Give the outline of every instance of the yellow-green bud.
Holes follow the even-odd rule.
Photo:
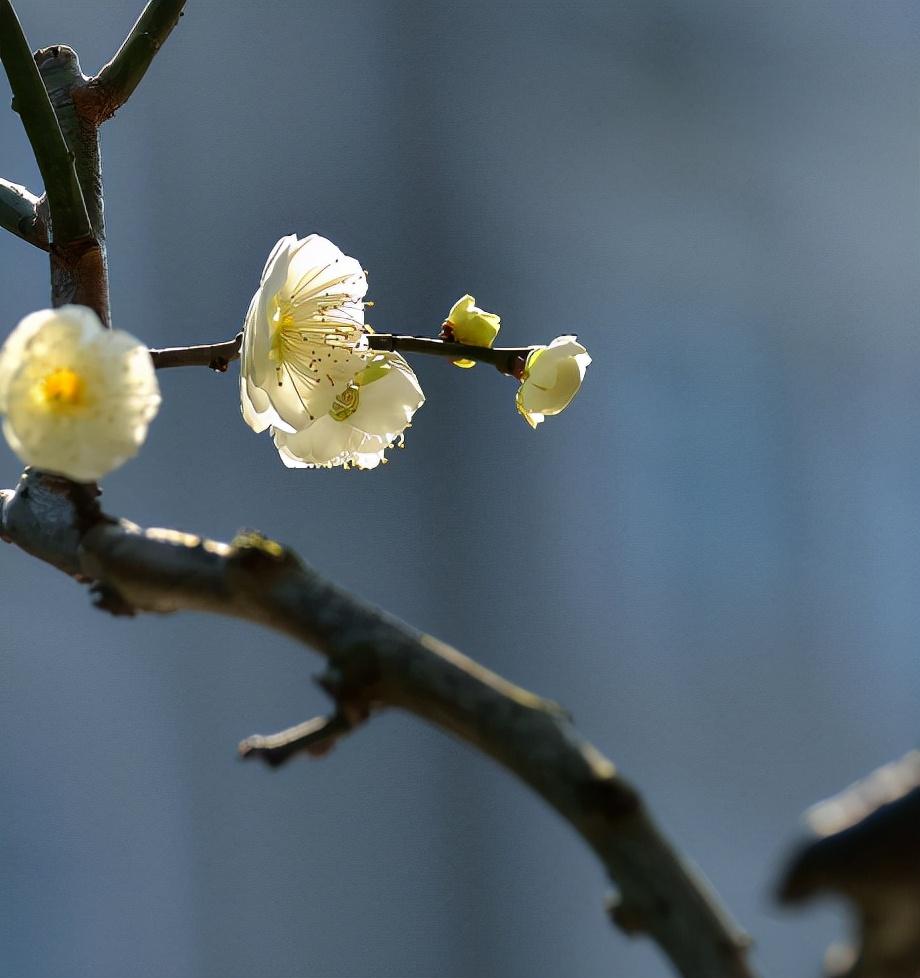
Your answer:
[[[500,329],[500,315],[487,312],[475,306],[475,298],[470,295],[465,295],[453,305],[446,322],[450,328],[454,341],[463,344],[491,348]],[[473,367],[476,361],[466,359],[452,361],[455,365],[466,368]]]

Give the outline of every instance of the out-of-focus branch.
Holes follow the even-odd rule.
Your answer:
[[[53,239],[56,244],[75,241],[91,236],[91,227],[82,191],[74,166],[74,158],[66,143],[48,93],[10,0],[0,0],[0,58],[9,80],[14,99],[14,107],[20,116],[42,176],[50,208]]]
[[[351,719],[343,712],[338,712],[328,717],[317,717],[272,735],[251,735],[239,744],[240,755],[245,758],[259,758],[273,767],[279,766],[298,754],[307,753],[313,756],[320,756],[328,752],[342,736],[350,732],[358,722]]]
[[[834,797],[815,806],[806,817],[816,836],[800,847],[786,868],[779,892],[781,902],[795,904],[823,894],[842,894],[854,907],[858,930],[850,947],[830,949],[827,974],[838,978],[915,978],[920,974],[920,752],[914,751],[897,762],[889,764]]]
[[[367,335],[368,347],[373,350],[430,355],[452,359],[465,359],[493,365],[501,372],[513,376],[519,376],[527,356],[534,347],[506,348],[489,348],[445,341],[440,339],[381,333]],[[225,371],[228,364],[239,358],[243,335],[242,331],[231,340],[215,344],[149,350],[155,366],[159,369],[184,366],[206,366],[219,371]]]
[[[39,209],[42,199],[29,192],[25,187],[0,178],[0,226],[33,245],[46,251],[49,247],[47,228]]]
[[[80,93],[79,104],[82,113],[98,125],[112,116],[129,98],[143,78],[160,48],[179,21],[186,0],[150,0],[121,46],[113,57],[86,86]]]
[[[154,612],[198,610],[249,620],[286,634],[320,651],[329,660],[322,684],[336,701],[336,714],[352,724],[385,706],[402,708],[463,739],[521,778],[565,818],[596,854],[619,890],[619,901],[611,916],[626,931],[651,935],[684,978],[750,978],[753,973],[745,961],[746,940],[705,884],[662,835],[636,790],[603,755],[577,733],[562,709],[508,682],[447,645],[408,626],[326,581],[282,546],[253,532],[241,533],[230,545],[171,530],[142,528],[101,514],[94,489],[28,469],[16,489],[3,494],[0,535],[28,552],[96,586],[106,608],[116,595],[118,609]],[[282,735],[291,744],[330,733],[311,727]],[[281,741],[262,741],[260,747],[285,747]]]

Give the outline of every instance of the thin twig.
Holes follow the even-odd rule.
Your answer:
[[[506,348],[489,348],[450,342],[438,339],[380,333],[367,335],[369,349],[380,351],[395,351],[403,353],[431,355],[457,360],[466,359],[493,365],[501,372],[513,376],[519,376],[525,360],[534,347]],[[239,358],[243,335],[242,332],[231,340],[208,345],[155,349],[149,351],[157,369],[187,366],[206,366],[219,371],[225,371],[228,364]]]
[[[519,377],[527,357],[534,347],[509,348],[490,348],[445,341],[446,340],[411,336],[379,333],[368,336],[368,344],[371,349],[440,356],[456,360],[471,360],[495,366],[500,372],[512,376]]]
[[[20,116],[41,173],[49,203],[53,242],[69,242],[90,236],[91,228],[83,196],[74,166],[73,157],[66,144],[49,97],[15,11],[9,0],[0,0],[0,59],[8,77],[14,98],[14,107]]]
[[[4,496],[0,536],[67,572],[97,582],[119,596],[125,607],[148,612],[205,611],[255,622],[288,635],[320,651],[328,660],[326,686],[343,712],[361,716],[386,706],[405,709],[466,741],[521,778],[563,816],[594,851],[619,889],[620,900],[611,918],[631,932],[649,933],[685,978],[752,978],[745,954],[747,942],[707,885],[666,840],[637,792],[602,754],[578,734],[565,713],[553,704],[510,683],[445,644],[406,625],[323,579],[284,547],[253,532],[241,534],[229,545],[170,530],[148,530],[103,516],[91,488],[28,470],[15,490]]]
[[[180,19],[186,0],[150,0],[123,43],[113,57],[88,84],[81,96],[81,110],[98,125],[113,115],[129,98],[143,78],[160,48]]]
[[[155,349],[149,351],[155,367],[159,369],[187,366],[206,366],[218,372],[225,372],[229,364],[239,358],[243,335],[241,332],[231,340],[209,345]]]
[[[0,179],[0,226],[29,243],[45,251],[49,248],[47,229],[39,211],[41,198],[37,197],[22,186]]]
[[[328,752],[341,737],[350,732],[354,725],[342,711],[328,717],[320,716],[272,735],[252,735],[241,742],[238,749],[242,758],[259,758],[274,767],[279,766],[297,754],[308,753],[314,756],[320,756]]]

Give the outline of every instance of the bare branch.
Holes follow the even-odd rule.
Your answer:
[[[273,767],[279,766],[297,754],[307,753],[313,756],[320,756],[328,752],[338,740],[353,729],[354,724],[342,711],[327,717],[317,717],[272,735],[252,735],[240,743],[239,752],[242,758],[260,758]]]
[[[0,59],[8,76],[14,99],[14,107],[21,118],[42,176],[50,208],[53,239],[55,243],[75,241],[90,236],[91,228],[84,199],[74,166],[73,156],[68,148],[41,76],[10,0],[0,0]]]
[[[113,57],[88,84],[80,96],[80,110],[98,125],[112,116],[129,98],[141,81],[159,50],[181,18],[185,0],[150,0],[119,49]]]
[[[833,797],[811,808],[807,818],[816,836],[800,847],[788,865],[778,894],[782,902],[794,904],[825,894],[843,894],[856,911],[857,933],[852,947],[836,949],[829,956],[834,978],[906,978],[920,974],[920,752],[913,751],[898,761],[887,765]]]
[[[373,350],[432,355],[452,359],[466,359],[493,365],[502,373],[512,376],[519,377],[527,356],[535,347],[505,348],[489,348],[450,342],[439,339],[380,333],[367,335],[369,348]],[[156,349],[151,349],[150,354],[157,369],[187,366],[206,366],[222,372],[226,370],[229,363],[239,359],[243,333],[241,332],[231,340],[209,345]]]
[[[535,347],[509,348],[490,348],[470,345],[429,338],[379,333],[370,335],[368,341],[371,349],[440,356],[456,360],[466,359],[493,365],[502,373],[520,378],[527,356]]]
[[[517,775],[561,814],[591,847],[619,888],[620,898],[612,919],[632,932],[642,931],[654,938],[684,978],[749,978],[753,974],[745,960],[746,940],[702,880],[665,839],[634,788],[597,749],[580,737],[560,707],[508,682],[435,638],[417,631],[326,581],[282,546],[253,532],[241,533],[230,545],[171,530],[142,528],[103,516],[92,488],[28,469],[16,489],[4,496],[0,535],[31,553],[118,596],[123,609],[154,612],[197,610],[250,620],[286,634],[320,651],[329,661],[324,684],[346,716],[364,716],[385,706],[402,708],[467,741]]]
[[[206,366],[218,372],[225,372],[229,364],[239,358],[243,335],[241,331],[233,340],[209,345],[155,349],[149,351],[155,367],[159,369],[186,366]]]
[[[49,250],[47,228],[39,209],[42,199],[30,193],[25,187],[0,179],[0,226],[33,245],[45,251]]]

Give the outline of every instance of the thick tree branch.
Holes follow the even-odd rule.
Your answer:
[[[444,341],[439,339],[380,333],[374,333],[367,336],[370,349],[375,350],[432,355],[452,359],[466,359],[493,365],[501,372],[513,376],[519,376],[527,356],[534,347],[508,348],[488,348]],[[156,369],[186,366],[206,366],[222,372],[226,370],[229,363],[239,358],[243,335],[242,331],[231,340],[209,345],[155,349],[149,350]]]
[[[43,180],[50,207],[53,239],[57,243],[71,242],[88,237],[92,233],[86,206],[74,166],[73,156],[66,143],[37,65],[10,0],[0,0],[0,58],[9,80],[14,99],[14,108],[19,114],[31,145]]]
[[[829,959],[828,974],[836,978],[915,978],[920,972],[920,752],[913,751],[898,761],[887,765],[837,795],[813,807],[807,817],[815,836],[800,846],[786,868],[779,893],[782,902],[794,904],[832,893],[846,897],[855,912],[854,940],[849,947],[835,948]]]
[[[0,227],[45,251],[49,249],[47,227],[39,209],[42,199],[30,193],[25,187],[0,179]]]
[[[80,110],[97,125],[111,117],[129,98],[143,78],[160,48],[180,19],[186,0],[150,0],[121,46],[113,57],[87,85],[79,97]]]
[[[626,930],[650,934],[685,978],[748,978],[752,973],[745,961],[746,940],[696,873],[680,858],[654,822],[637,792],[594,747],[581,738],[560,708],[504,680],[447,645],[408,626],[329,583],[285,548],[252,532],[241,534],[229,545],[170,530],[146,530],[100,513],[94,489],[28,469],[15,490],[5,494],[0,532],[8,541],[82,579],[94,581],[108,596],[117,595],[122,607],[151,612],[204,611],[249,620],[286,634],[320,651],[329,660],[324,686],[335,698],[339,715],[358,719],[387,706],[407,710],[468,742],[520,777],[561,814],[592,848],[619,889],[620,899],[612,918]]]

